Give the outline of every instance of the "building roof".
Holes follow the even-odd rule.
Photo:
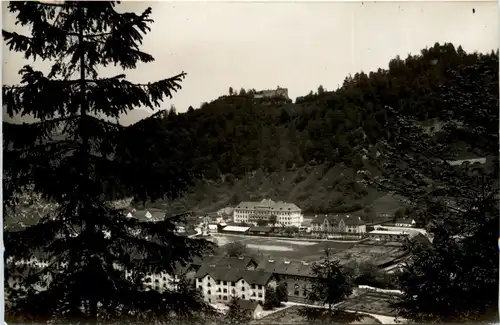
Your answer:
[[[256,309],[259,304],[257,301],[253,301],[241,299],[237,299],[236,301],[238,305],[239,308],[243,310],[252,311],[252,312]]]
[[[404,231],[390,230],[374,230],[370,232],[367,234],[382,235],[409,235],[409,232]]]
[[[411,224],[415,222],[414,219],[408,218],[398,218],[400,219],[396,219],[395,223],[406,224]]]
[[[345,225],[354,226],[359,226],[366,225],[366,223],[360,218],[362,217],[351,216],[347,216],[344,218],[341,219],[344,220]]]
[[[250,228],[251,227],[234,226],[227,226],[222,229],[225,231],[241,232],[245,232],[249,230]]]
[[[195,258],[192,264],[201,266],[202,265],[211,265],[227,267],[239,269],[244,269],[250,264],[258,264],[250,257],[238,257],[216,256],[211,256],[203,258]]]
[[[258,226],[254,227],[251,227],[250,230],[252,232],[268,232],[272,231],[272,227],[262,226]]]
[[[243,278],[249,284],[263,285],[267,285],[272,276],[272,273],[261,270],[251,270],[231,268],[220,266],[215,266],[203,265],[197,272],[195,276],[197,278],[203,278],[207,275],[210,275],[214,280],[221,281],[236,282]]]
[[[165,219],[166,213],[162,211],[158,210],[151,210],[153,209],[147,210],[137,210],[133,209],[129,211],[129,212],[131,216],[141,221],[157,221]]]
[[[321,215],[316,215],[312,221],[311,220],[311,224],[323,224],[325,220],[328,220],[329,223],[338,223],[340,220],[341,219],[339,215],[319,214]]]
[[[299,207],[294,204],[281,201],[276,202],[270,199],[264,199],[259,202],[241,202],[235,209],[258,210],[263,210],[275,212],[286,211],[302,211]]]
[[[311,224],[315,224],[318,225],[323,224],[326,219],[329,223],[336,224],[340,222],[342,220],[344,221],[345,225],[353,226],[357,226],[366,225],[366,223],[358,216],[357,218],[356,216],[347,214],[343,215],[336,214],[334,215],[327,214],[325,215],[319,215],[314,218],[311,222]]]
[[[235,208],[229,207],[224,207],[226,208],[222,208],[217,211],[217,213],[228,214],[232,214],[232,213],[234,209]]]
[[[278,260],[272,259],[267,259],[260,262],[256,270],[263,270],[274,273],[280,275],[302,276],[307,277],[313,277],[312,267],[312,263],[307,263],[299,261],[289,261],[282,259]]]

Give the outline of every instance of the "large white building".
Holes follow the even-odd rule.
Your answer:
[[[236,223],[244,223],[257,225],[257,220],[263,220],[270,221],[272,216],[276,216],[276,224],[283,226],[289,227],[293,226],[300,227],[303,221],[303,217],[302,210],[294,204],[280,201],[276,202],[270,199],[264,199],[259,202],[242,202],[236,206],[233,212],[233,221]]]
[[[212,265],[203,265],[197,272],[195,276],[197,289],[201,292],[205,301],[209,303],[227,303],[234,298],[255,301],[264,304],[266,287],[269,286],[276,288],[276,281],[272,273],[258,270],[238,269]]]

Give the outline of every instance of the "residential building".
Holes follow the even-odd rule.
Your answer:
[[[311,280],[315,278],[315,276],[312,271],[312,263],[304,261],[296,261],[268,259],[260,262],[256,270],[261,270],[273,273],[279,283],[285,283],[288,290],[288,300],[292,302],[306,302],[307,291],[311,289]]]
[[[269,272],[257,270],[239,269],[229,267],[210,265],[202,265],[195,275],[196,281],[196,287],[202,294],[205,301],[209,303],[228,303],[231,299],[236,298],[264,303],[265,299],[265,290],[267,286],[276,287],[276,281],[273,274]]]
[[[240,310],[245,311],[251,315],[253,319],[258,319],[262,317],[263,308],[261,303],[254,301],[249,300],[237,299],[237,303]]]
[[[194,281],[194,276],[196,272],[194,268],[190,265],[184,267],[177,263],[172,274],[169,274],[165,272],[157,273],[149,273],[144,277],[143,282],[145,286],[146,290],[154,290],[159,292],[163,292],[169,290],[177,290],[179,283],[183,277],[190,282]],[[132,272],[128,271],[126,273],[126,278],[130,279]]]
[[[217,214],[218,216],[226,218],[227,217],[231,217],[233,213],[234,209],[235,208],[230,207],[226,207],[217,211]]]
[[[395,224],[396,227],[405,227],[410,228],[415,226],[416,224],[415,220],[414,219],[406,218],[398,218],[400,219],[396,219]]]
[[[178,233],[185,233],[186,231],[185,227],[183,226],[176,226],[175,232]]]
[[[207,230],[208,230],[208,234],[217,233],[218,231],[218,226],[215,224],[209,224]]]
[[[164,211],[151,209],[141,210],[132,209],[126,214],[127,218],[135,218],[141,221],[157,221],[164,220],[166,215]]]
[[[324,233],[346,233],[361,234],[366,233],[366,224],[360,217],[348,215],[330,215],[326,214],[317,216],[312,220],[310,228],[311,232]]]
[[[277,225],[286,226],[290,227],[291,226],[300,227],[303,220],[302,210],[294,204],[280,201],[276,202],[270,199],[264,199],[259,202],[242,202],[234,209],[233,216],[233,221],[236,223],[250,223],[256,225],[258,220],[263,220],[270,221],[275,217]]]
[[[165,272],[155,273],[147,273],[142,279],[145,290],[154,290],[160,292],[168,290],[176,290],[181,279],[184,278],[189,281],[194,281],[194,276],[197,270],[191,265],[182,266],[180,263],[176,263],[172,275]],[[21,260],[17,261],[9,260],[8,264],[12,263],[16,265],[22,265],[27,266],[27,268],[23,267],[15,268],[16,273],[11,276],[7,287],[15,288],[19,288],[22,280],[34,269],[42,269],[48,266],[48,260],[40,258],[33,257],[28,260]],[[134,274],[133,271],[126,270],[121,266],[117,264],[114,264],[114,269],[124,271],[125,279],[131,281]],[[46,289],[46,285],[36,285],[37,290],[42,291]],[[52,280],[49,274],[45,279],[49,282]]]
[[[205,222],[210,223],[215,223],[213,224],[221,223],[225,221],[224,215],[221,215],[217,213],[208,213],[205,217]]]
[[[252,235],[270,235],[270,234],[272,231],[272,227],[262,227],[256,226],[258,227],[251,227],[249,230],[249,234]]]

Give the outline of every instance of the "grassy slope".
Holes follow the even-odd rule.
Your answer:
[[[351,206],[356,203],[362,204],[363,208],[371,207],[375,209],[376,214],[393,212],[402,206],[398,200],[387,195],[367,188],[358,183],[356,187],[363,188],[367,191],[361,196],[356,196],[355,191],[350,190],[348,184],[353,181],[353,170],[341,164],[330,167],[323,165],[302,167],[284,172],[276,172],[268,174],[258,170],[245,177],[241,177],[232,181],[228,180],[216,182],[208,181],[201,181],[189,192],[180,199],[169,203],[159,202],[152,204],[156,207],[167,208],[174,210],[190,210],[201,213],[214,212],[223,207],[235,205],[241,201],[255,201],[267,198],[295,203],[306,212],[317,212],[318,208],[326,212],[334,212],[334,206]],[[345,201],[339,203],[339,197],[344,197]]]

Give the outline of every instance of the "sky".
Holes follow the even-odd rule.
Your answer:
[[[179,112],[186,111],[190,105],[197,109],[202,102],[208,102],[228,93],[229,86],[235,88],[275,89],[278,85],[287,88],[292,99],[306,94],[322,85],[328,90],[337,89],[347,75],[362,71],[367,72],[388,66],[388,62],[397,55],[405,58],[409,53],[416,54],[423,48],[433,46],[435,42],[451,42],[456,46],[461,45],[468,52],[478,51],[487,52],[498,48],[498,4],[494,2],[327,2],[204,2],[125,2],[120,5],[119,10],[140,12],[151,5],[155,22],[151,25],[152,31],[145,37],[142,49],[155,57],[155,62],[141,65],[135,70],[126,72],[129,81],[142,83],[166,78],[184,71],[188,74],[182,84],[183,88],[173,98],[165,101],[161,108],[168,109],[173,103]],[[26,63],[18,53],[8,52],[4,44],[3,49],[3,84],[14,84],[19,81],[18,70]],[[20,31],[14,24],[15,18],[6,12],[6,3],[2,3],[3,29]],[[117,69],[106,69],[102,71],[107,77],[121,72]],[[37,62],[34,66],[42,70],[47,67]]]

